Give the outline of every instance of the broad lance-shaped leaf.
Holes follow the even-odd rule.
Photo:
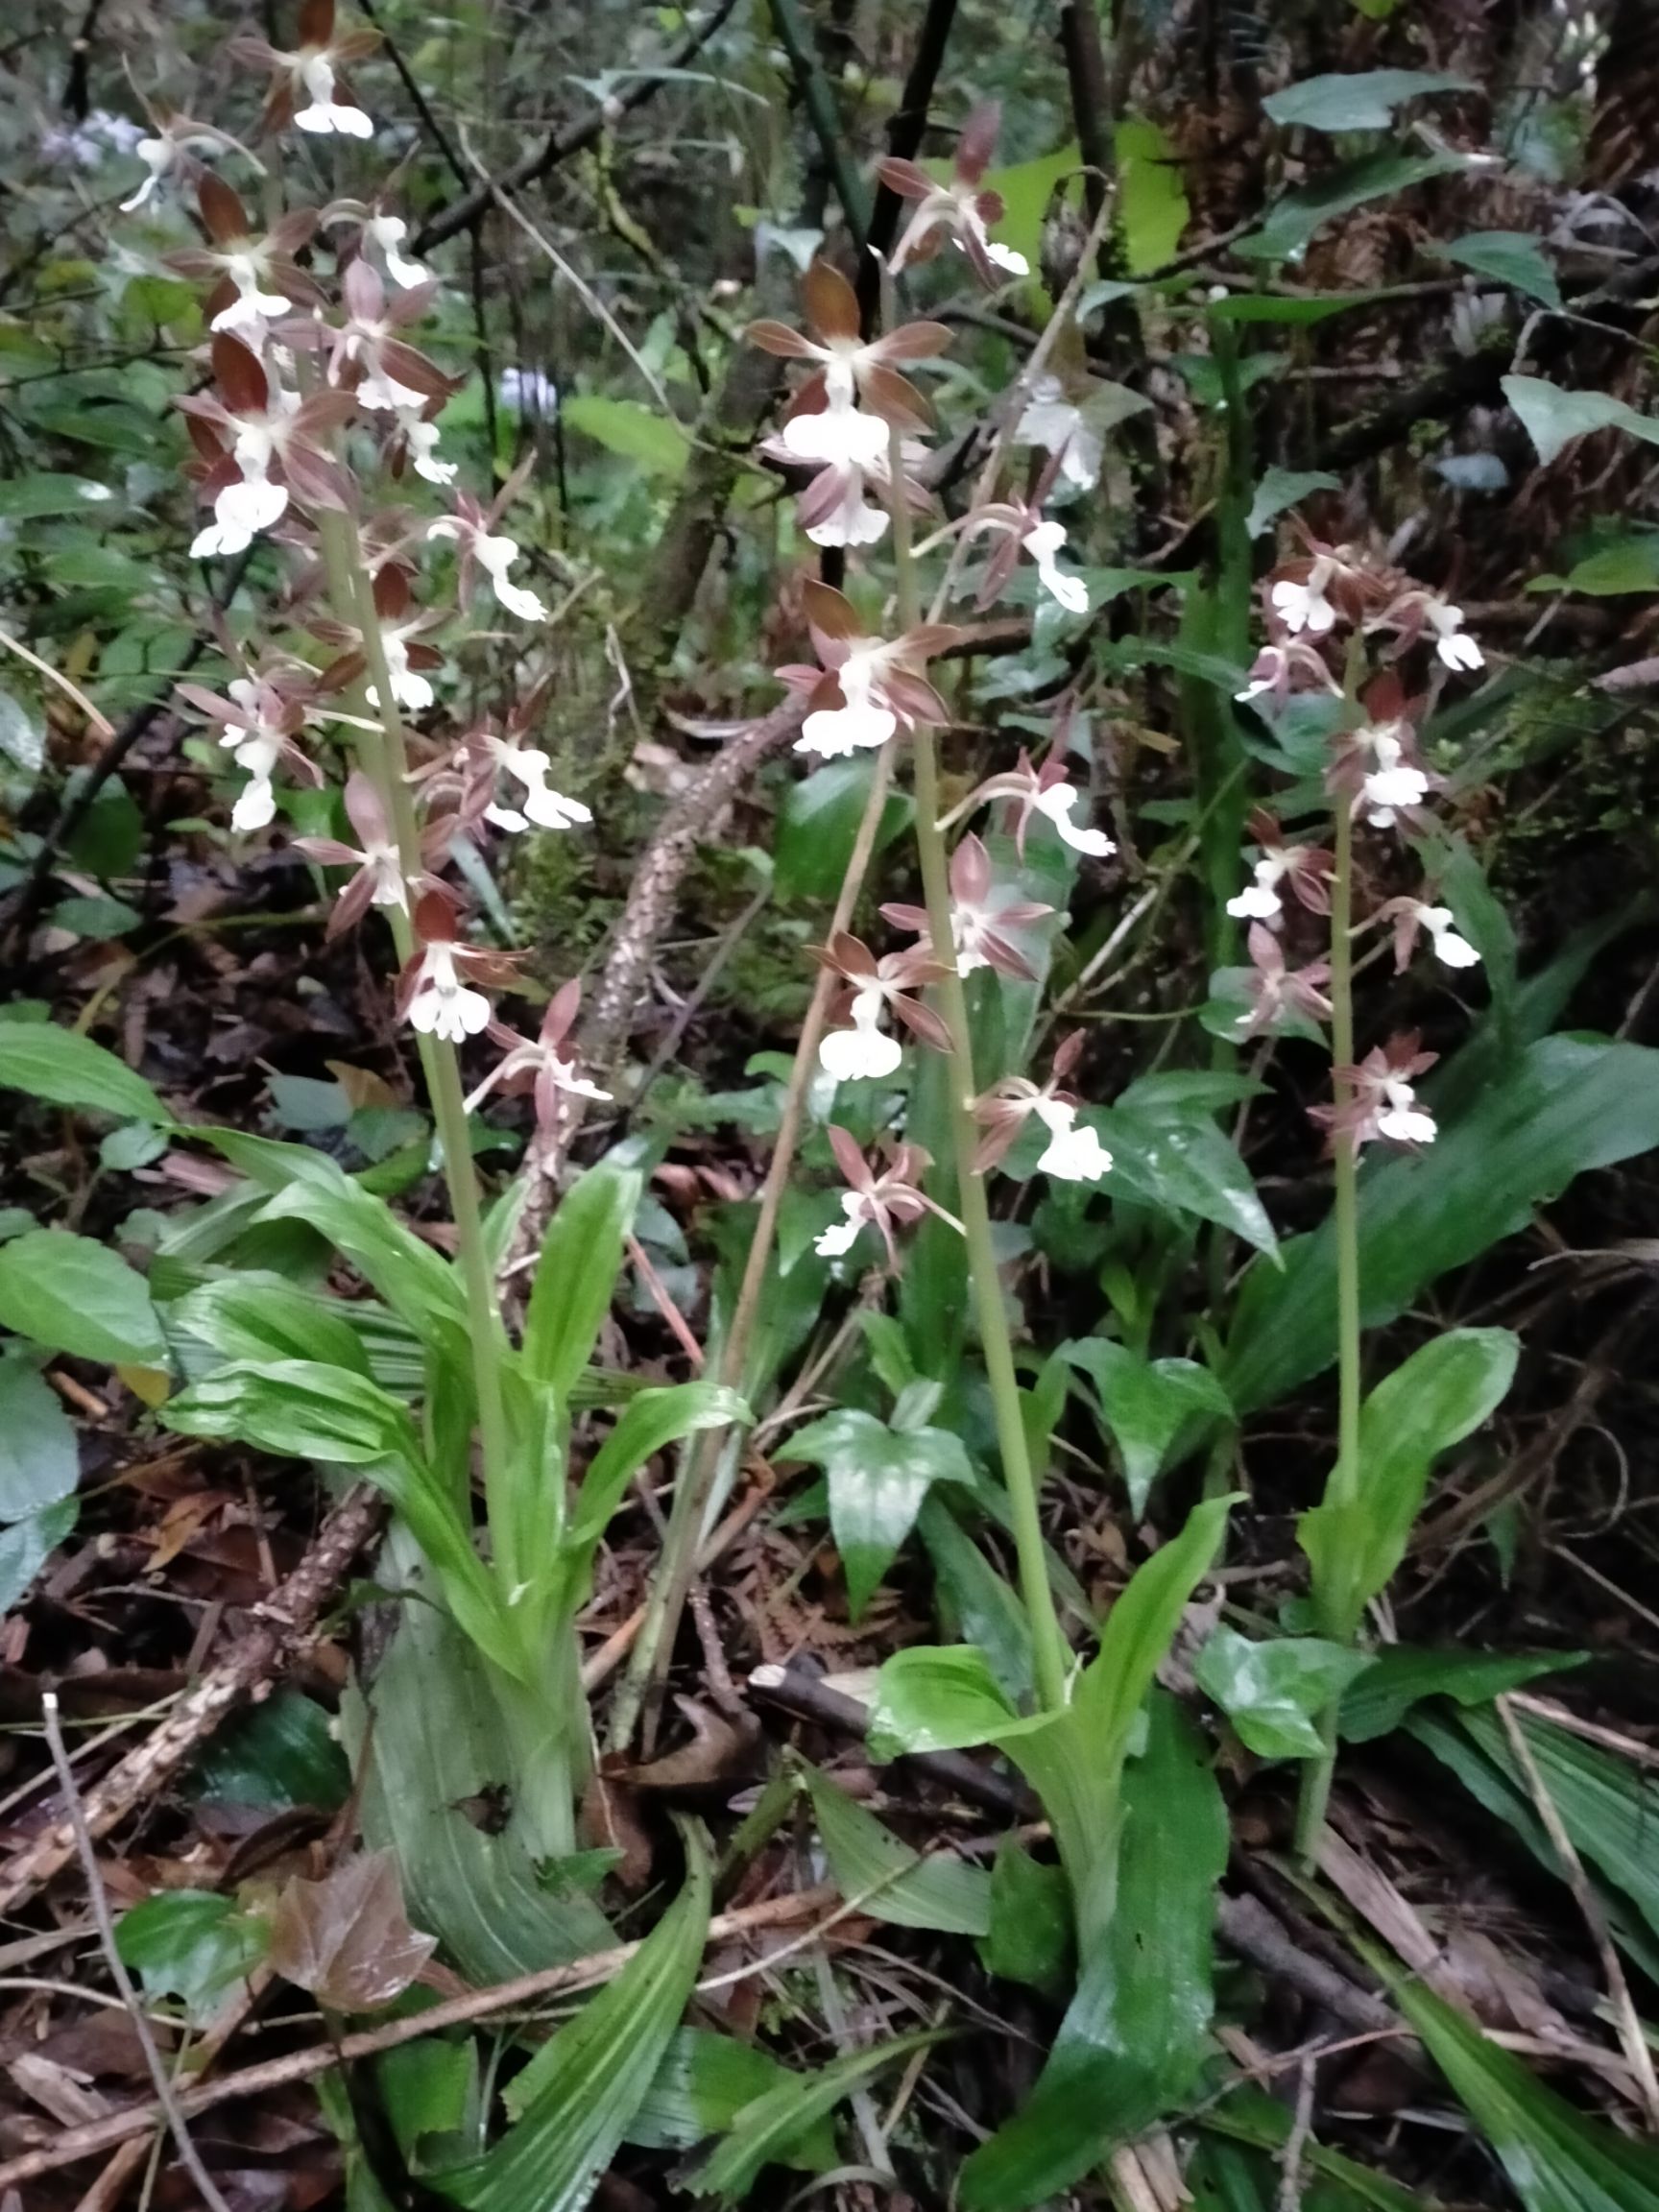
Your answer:
[[[715,1383],[699,1382],[643,1390],[628,1405],[587,1471],[572,1512],[569,1542],[575,1549],[589,1551],[599,1542],[631,1479],[654,1454],[698,1431],[746,1421],[753,1417],[746,1403],[737,1393]]]
[[[521,1359],[532,1381],[550,1385],[565,1407],[575,1381],[592,1358],[599,1332],[612,1302],[644,1180],[638,1170],[603,1164],[589,1170],[561,1199],[544,1238],[525,1320]]]
[[[1012,1834],[1000,1841],[990,1878],[990,1925],[978,1946],[981,1961],[989,1973],[1027,1984],[1052,1998],[1070,1988],[1074,1944],[1070,1895],[1062,1868],[1030,1857]]]
[[[621,2143],[656,2077],[694,1985],[709,1929],[711,1879],[705,1847],[688,1826],[685,1828],[688,1870],[681,1894],[620,1973],[538,2051],[513,2087],[519,2117],[499,2143],[473,2164],[442,2176],[442,2191],[475,2212],[581,2212]]]
[[[1247,1167],[1230,1139],[1208,1118],[1158,1115],[1124,1105],[1105,1109],[1086,1109],[1081,1119],[1096,1128],[1114,1159],[1112,1179],[1118,1188],[1163,1212],[1191,1215],[1217,1223],[1265,1254],[1277,1252],[1276,1237]]]
[[[1407,1309],[1424,1286],[1529,1223],[1535,1204],[1560,1194],[1577,1174],[1659,1146],[1659,1050],[1557,1034],[1527,1046],[1420,1156],[1368,1164],[1359,1179],[1360,1272],[1364,1325],[1379,1328]],[[1330,1218],[1317,1231],[1284,1246],[1282,1273],[1257,1262],[1246,1278],[1219,1375],[1241,1416],[1275,1404],[1335,1360],[1335,1239]],[[1455,1079],[1462,1054],[1447,1072]]]
[[[362,1820],[365,1844],[395,1851],[414,1923],[439,1936],[447,1958],[477,1986],[601,1951],[613,1938],[602,1912],[585,1890],[560,1882],[526,1839],[533,1825],[530,1810],[514,1794],[503,1807],[500,1792],[515,1777],[515,1748],[489,1674],[421,1573],[409,1532],[394,1526],[383,1574],[400,1585],[420,1579],[420,1596],[404,1606],[389,1649],[368,1691],[348,1693],[341,1717],[353,1769],[363,1774]],[[506,1829],[471,1816],[492,1807],[506,1810]]]
[[[1294,471],[1275,466],[1267,469],[1257,486],[1245,525],[1247,535],[1253,538],[1262,534],[1278,516],[1316,491],[1340,489],[1340,479],[1328,471]]]
[[[1123,1344],[1098,1337],[1071,1341],[1061,1348],[1061,1356],[1092,1380],[1097,1396],[1097,1411],[1119,1455],[1135,1516],[1143,1514],[1154,1481],[1171,1461],[1179,1444],[1184,1452],[1212,1432],[1216,1423],[1232,1421],[1232,1405],[1216,1378],[1197,1362],[1180,1358],[1149,1361]]]
[[[1315,1605],[1327,1633],[1341,1643],[1353,1639],[1368,1602],[1384,1589],[1400,1563],[1422,1504],[1432,1461],[1484,1422],[1505,1396],[1515,1374],[1519,1340],[1505,1330],[1467,1329],[1449,1332],[1423,1346],[1369,1394],[1361,1409],[1358,1481],[1351,1502],[1327,1501],[1299,1518],[1298,1542],[1310,1560]]]
[[[808,2075],[793,2076],[761,2096],[738,2114],[729,2134],[717,2145],[690,2179],[696,2193],[733,2203],[746,2196],[767,2164],[786,2160],[805,2136],[846,2096],[888,2066],[939,2040],[939,2032],[930,2030],[901,2036],[883,2044],[844,2054]],[[521,2205],[500,2204],[494,2212],[541,2212],[541,2206],[527,2201]]]
[[[874,1918],[891,1924],[983,1937],[991,1929],[991,1872],[947,1852],[924,1856],[900,1839],[874,1815],[842,1792],[830,1778],[807,1766],[804,1777],[832,1878],[845,1898]]]
[[[1537,1716],[1518,1716],[1545,1786],[1575,1848],[1637,1911],[1653,1937],[1659,1938],[1659,1787],[1624,1760]],[[1501,1719],[1489,1710],[1477,1709],[1451,1716],[1429,1709],[1410,1718],[1408,1731],[1448,1766],[1485,1807],[1517,1830],[1542,1864],[1558,1873],[1560,1867]]]
[[[165,1425],[180,1433],[250,1443],[276,1455],[359,1468],[390,1497],[443,1579],[445,1598],[469,1637],[509,1672],[520,1671],[523,1654],[506,1623],[490,1575],[473,1548],[470,1526],[424,1458],[408,1410],[365,1376],[308,1360],[228,1363],[170,1401],[161,1414]]]
[[[258,1218],[304,1220],[329,1240],[428,1347],[449,1357],[461,1372],[470,1372],[466,1306],[459,1280],[449,1263],[397,1218],[389,1207],[320,1151],[238,1132],[215,1129],[199,1132],[253,1183],[271,1194]]]
[[[802,2077],[757,2046],[704,2028],[683,2027],[675,2032],[645,2098],[628,2127],[623,2141],[642,2149],[688,2151],[715,2135],[729,2131],[741,2113],[768,2092],[798,2084]],[[836,2162],[833,2128],[827,2113],[795,2140],[780,2147],[777,2162],[801,2170],[823,2173]]]
[[[19,1521],[75,1494],[78,1479],[78,1453],[74,1431],[61,1402],[26,1355],[14,1347],[0,1358],[0,1524]]]
[[[895,1429],[858,1408],[841,1408],[793,1433],[781,1455],[823,1466],[828,1481],[830,1527],[846,1571],[851,1615],[855,1622],[910,1531],[928,1491],[936,1481],[972,1482],[974,1470],[959,1437],[937,1428]]]
[[[0,1325],[47,1349],[110,1365],[164,1367],[167,1360],[165,1339],[145,1281],[116,1251],[91,1238],[56,1230],[33,1230],[0,1245]]]
[[[1551,307],[1560,307],[1562,300],[1559,282],[1537,236],[1529,233],[1490,230],[1470,233],[1435,250],[1446,258],[1499,282],[1507,284]]]
[[[1216,1888],[1226,1866],[1229,1834],[1226,1811],[1206,1746],[1171,1698],[1160,1694],[1151,1702],[1146,1750],[1125,1770],[1123,1826],[1117,1911],[1103,1941],[1088,1960],[1042,2076],[1025,2106],[966,2162],[960,2195],[969,2212],[1015,2212],[1062,2193],[1106,2157],[1114,2147],[1189,2101],[1206,2055],[1213,2006],[1213,1930]]]
[[[1422,1700],[1444,1695],[1462,1706],[1479,1705],[1542,1676],[1584,1665],[1587,1654],[1577,1652],[1494,1654],[1473,1651],[1420,1649],[1396,1645],[1373,1653],[1363,1673],[1344,1690],[1339,1710],[1339,1730],[1344,1741],[1362,1743],[1391,1732]]]
[[[1294,2125],[1291,2110],[1265,2092],[1244,2084],[1204,2107],[1199,2123],[1207,2137],[1189,2177],[1197,2185],[1223,2174],[1238,2193],[1219,2195],[1214,2212],[1278,2212],[1286,2165],[1286,2149]],[[1435,2212],[1435,2202],[1310,2139],[1302,2146],[1303,2167],[1330,2187],[1308,2191],[1303,2200],[1308,2212]],[[1232,2154],[1235,2144],[1247,2145],[1263,2155]]]
[[[1230,1495],[1206,1501],[1194,1508],[1182,1530],[1138,1569],[1108,1615],[1095,1660],[1081,1674],[1068,1711],[1027,1737],[1005,1741],[1005,1747],[1043,1800],[1054,1827],[1056,1843],[1072,1889],[1080,1964],[1086,1970],[1113,1917],[1122,1770],[1157,1671],[1174,1643],[1185,1608],[1215,1559],[1234,1498]]]
[[[15,1089],[44,1102],[111,1115],[123,1120],[168,1125],[175,1118],[152,1086],[109,1051],[80,1033],[50,1022],[23,1021],[0,1009],[0,1088]]]
[[[1288,1637],[1254,1643],[1224,1624],[1216,1628],[1200,1652],[1193,1671],[1197,1685],[1227,1716],[1244,1745],[1264,1759],[1318,1758],[1325,1745],[1315,1721],[1339,1693],[1371,1663],[1369,1655],[1343,1645],[1307,1637]]]
[[[1471,2020],[1420,1983],[1390,1970],[1371,1945],[1364,1954],[1390,1984],[1395,2000],[1492,2149],[1527,2212],[1659,2212],[1659,2152],[1650,2142],[1636,2142],[1566,2102],[1514,2056],[1499,2047]]]
[[[1465,169],[1461,158],[1448,153],[1405,154],[1384,151],[1343,165],[1280,199],[1269,210],[1260,230],[1238,242],[1234,251],[1246,259],[1282,259],[1299,253],[1325,222],[1377,199],[1387,198],[1434,178]]]
[[[1071,1887],[1080,1956],[1086,1963],[1112,1916],[1121,1771],[1159,1666],[1171,1647],[1185,1608],[1214,1558],[1233,1499],[1225,1496],[1199,1504],[1181,1532],[1137,1570],[1107,1619],[1095,1660],[1083,1671],[1063,1712],[1016,1716],[980,1653],[968,1648],[911,1647],[885,1661],[877,1681],[868,1740],[873,1756],[883,1761],[909,1751],[958,1748],[993,1742],[1018,1765],[1045,1805]]]

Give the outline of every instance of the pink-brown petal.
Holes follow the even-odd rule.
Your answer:
[[[861,325],[855,292],[841,272],[826,260],[814,259],[803,279],[803,295],[807,323],[824,339],[856,339]]]
[[[948,325],[933,321],[917,321],[901,325],[874,343],[868,349],[878,361],[888,362],[934,359],[947,351],[953,341],[953,333]]]
[[[924,200],[937,189],[935,180],[915,162],[898,157],[886,156],[878,163],[877,172],[879,181],[891,191],[907,200]]]
[[[748,325],[742,334],[747,342],[775,356],[787,359],[804,359],[816,358],[820,350],[804,334],[781,323],[771,319],[760,319]]]
[[[803,602],[809,627],[822,637],[848,643],[860,638],[864,634],[856,613],[851,602],[841,591],[816,579],[807,579],[803,586]]]

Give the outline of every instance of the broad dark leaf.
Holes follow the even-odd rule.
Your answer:
[[[1559,1194],[1578,1174],[1659,1145],[1659,1051],[1624,1043],[1603,1043],[1563,1035],[1545,1038],[1525,1050],[1422,1155],[1373,1164],[1360,1176],[1361,1292],[1365,1326],[1379,1328],[1407,1309],[1426,1285],[1527,1225],[1537,1203]],[[1258,1262],[1247,1277],[1219,1374],[1241,1415],[1277,1403],[1335,1358],[1335,1243],[1330,1219],[1318,1230],[1285,1246],[1283,1274]]]
[[[1146,1751],[1124,1773],[1125,1810],[1117,1911],[1101,1944],[1088,1960],[1044,2073],[1024,2108],[969,2158],[962,2172],[961,2197],[970,2212],[1015,2212],[1059,2194],[1106,2158],[1114,2147],[1188,2100],[1204,2060],[1213,2005],[1213,1930],[1215,1891],[1227,1861],[1229,1823],[1206,1747],[1171,1698],[1158,1695],[1152,1703]]]

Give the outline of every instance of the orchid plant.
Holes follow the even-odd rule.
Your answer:
[[[492,1099],[528,1097],[536,1128],[527,1175],[544,1173],[568,1102],[612,1096],[576,1046],[580,980],[563,979],[527,1031],[503,1018],[503,997],[534,997],[522,959],[481,930],[469,895],[506,838],[590,830],[589,804],[556,788],[543,678],[499,711],[452,722],[449,645],[482,602],[515,625],[531,661],[552,619],[510,520],[527,486],[522,469],[484,495],[462,485],[440,421],[461,382],[421,347],[440,288],[377,179],[315,208],[285,202],[285,134],[362,141],[373,129],[349,82],[374,34],[339,28],[332,0],[305,0],[292,49],[242,38],[236,53],[270,78],[257,152],[178,115],[156,119],[133,209],[177,197],[203,233],[168,266],[204,289],[205,382],[181,399],[204,519],[190,551],[282,574],[223,687],[180,687],[242,779],[229,807],[233,832],[272,830],[301,785],[336,792],[333,830],[291,839],[334,890],[327,937],[361,932],[422,1067],[449,1203],[452,1262],[415,1238],[377,1197],[302,1150],[211,1135],[278,1214],[309,1220],[420,1338],[425,1370],[415,1411],[340,1361],[326,1336],[252,1358],[245,1330],[219,1337],[219,1365],[165,1407],[171,1426],[361,1464],[387,1489],[426,1556],[432,1588],[477,1650],[522,1764],[516,1818],[539,1858],[568,1857],[591,1750],[574,1629],[608,1517],[646,1457],[693,1433],[652,1598],[685,1589],[708,1524],[707,1439],[743,1423],[743,1327],[732,1328],[713,1380],[635,1394],[571,1491],[573,1394],[598,1340],[640,1188],[614,1161],[587,1171],[559,1199],[518,1334],[506,1327],[498,1278],[524,1187],[485,1212],[470,1120]],[[1072,766],[1073,712],[947,806],[937,746],[960,716],[948,671],[1022,568],[1065,618],[1091,612],[1058,505],[1098,478],[1103,449],[1073,370],[1049,371],[1044,347],[1000,403],[980,478],[943,519],[930,483],[934,407],[913,377],[950,350],[950,326],[899,313],[899,284],[948,250],[988,288],[1025,274],[987,185],[998,116],[987,106],[967,118],[949,178],[889,160],[880,175],[910,210],[882,276],[879,327],[869,328],[847,275],[821,254],[803,276],[803,327],[766,318],[746,338],[799,373],[758,459],[783,475],[805,544],[835,553],[844,589],[805,576],[797,596],[812,656],[775,670],[800,707],[795,751],[811,766],[871,757],[866,820],[820,966],[743,1283],[751,1314],[775,1255],[780,1191],[791,1176],[807,1088],[868,1086],[822,1111],[823,1162],[835,1171],[811,1245],[836,1284],[878,1304],[906,1268],[912,1237],[955,1239],[988,1390],[1036,1695],[1026,1715],[990,1706],[974,1740],[1012,1743],[1052,1810],[1082,1939],[1096,1941],[1111,1909],[1118,1783],[1135,1715],[1118,1710],[1112,1643],[1083,1667],[1063,1625],[1042,1512],[1043,1389],[1023,1384],[993,1221],[993,1190],[1020,1163],[1052,1185],[1108,1189],[1118,1167],[1086,1090],[1085,1031],[1070,1028],[1027,1070],[991,1039],[997,993],[1043,997],[1062,900],[1031,895],[1115,856]],[[1353,985],[1358,941],[1466,968],[1479,952],[1431,884],[1371,899],[1367,851],[1424,844],[1436,782],[1418,741],[1426,698],[1482,663],[1456,605],[1357,551],[1310,538],[1263,582],[1267,638],[1238,697],[1270,719],[1293,697],[1327,702],[1329,829],[1302,834],[1256,811],[1246,879],[1226,909],[1248,932],[1238,1043],[1330,1027],[1333,1092],[1311,1110],[1334,1157],[1341,1268],[1342,1440],[1326,1504],[1351,1504],[1358,1476],[1358,1287],[1354,1175],[1363,1145],[1431,1143],[1436,1124],[1416,1086],[1434,1059],[1412,1035],[1357,1050]],[[1221,1540],[1228,1501],[1211,1497],[1121,1600],[1158,1620],[1164,1646]],[[849,926],[891,781],[910,783],[920,899],[883,902],[869,943]],[[664,1596],[637,1664],[664,1664],[675,1618]],[[1309,1783],[1304,1836],[1322,1820],[1329,1755]],[[259,220],[222,173],[241,163],[259,183]],[[1108,1713],[1114,1758],[1092,1766]]]
[[[230,828],[257,833],[277,822],[292,785],[339,782],[344,834],[297,836],[293,847],[337,885],[326,934],[373,929],[395,957],[394,1003],[424,1069],[452,1210],[454,1263],[419,1245],[384,1205],[313,1155],[205,1131],[284,1208],[306,1214],[421,1339],[427,1362],[420,1423],[368,1377],[335,1365],[336,1342],[321,1330],[297,1358],[251,1358],[246,1334],[219,1339],[220,1365],[166,1405],[164,1419],[180,1431],[305,1447],[316,1458],[372,1464],[423,1549],[437,1592],[482,1657],[519,1757],[516,1820],[536,1857],[567,1857],[589,1752],[589,1723],[575,1666],[574,1622],[609,1515],[643,1458],[702,1423],[741,1415],[735,1396],[704,1383],[636,1393],[570,1495],[571,1401],[619,1269],[638,1177],[616,1166],[596,1170],[560,1207],[517,1344],[505,1331],[495,1279],[503,1225],[485,1219],[469,1118],[492,1094],[527,1093],[543,1132],[568,1094],[604,1098],[568,1044],[580,996],[574,978],[551,996],[538,1032],[526,1037],[497,1015],[495,995],[519,986],[520,965],[508,950],[477,941],[456,868],[464,847],[483,866],[493,838],[589,826],[590,809],[552,787],[550,756],[532,742],[546,690],[534,689],[504,715],[449,734],[437,703],[446,637],[483,586],[500,612],[536,631],[548,621],[506,526],[522,473],[486,501],[455,487],[436,418],[458,385],[417,344],[439,284],[404,249],[408,225],[376,196],[280,207],[281,144],[287,132],[362,141],[373,132],[346,72],[378,43],[373,29],[342,31],[331,0],[304,0],[293,49],[240,38],[236,56],[271,77],[257,156],[230,138],[174,117],[135,149],[150,173],[132,206],[175,193],[199,215],[204,242],[167,256],[174,273],[203,284],[209,337],[206,389],[183,397],[198,497],[210,512],[190,551],[207,561],[272,547],[286,576],[262,643],[231,648],[242,666],[220,692],[190,684],[180,688],[242,775]],[[208,158],[250,166],[275,213],[259,224]],[[494,1067],[468,1088],[460,1050],[478,1038],[495,1051]],[[488,1562],[476,1551],[470,1499],[475,1471],[484,1493]]]
[[[1300,524],[1306,550],[1277,565],[1262,586],[1267,637],[1238,697],[1272,720],[1292,697],[1328,699],[1336,712],[1323,777],[1330,812],[1330,845],[1287,840],[1275,816],[1261,809],[1249,821],[1256,857],[1246,886],[1228,902],[1228,913],[1248,923],[1247,1008],[1236,1023],[1238,1039],[1275,1035],[1289,1023],[1330,1035],[1332,1096],[1308,1108],[1333,1161],[1337,1248],[1339,1440],[1323,1504],[1309,1526],[1355,1526],[1361,1504],[1361,1297],[1357,1181],[1359,1154],[1371,1143],[1408,1150],[1434,1142],[1438,1126],[1416,1083],[1436,1062],[1415,1033],[1392,1035],[1360,1056],[1355,1046],[1356,950],[1369,936],[1391,944],[1396,970],[1404,970],[1421,939],[1445,967],[1468,968],[1480,958],[1451,908],[1416,895],[1371,898],[1371,878],[1395,869],[1397,853],[1422,860],[1431,824],[1427,805],[1438,781],[1422,760],[1419,732],[1434,692],[1450,678],[1480,669],[1485,660],[1458,607],[1384,562],[1317,539]],[[1335,1703],[1323,1714],[1323,1754],[1305,1768],[1299,1828],[1304,1852],[1317,1851],[1335,1757]],[[1354,1623],[1337,1592],[1349,1582],[1346,1563],[1310,1540],[1314,1601],[1325,1633],[1346,1642]],[[1426,692],[1408,698],[1401,671],[1425,661]],[[1297,951],[1316,931],[1325,942],[1310,958]]]

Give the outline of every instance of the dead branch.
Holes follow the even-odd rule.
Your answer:
[[[153,1734],[125,1756],[87,1795],[81,1813],[89,1837],[100,1838],[162,1790],[232,1712],[283,1671],[310,1636],[356,1557],[381,1527],[388,1508],[379,1494],[366,1485],[354,1489],[334,1508],[298,1567],[259,1608],[253,1628],[225,1661],[207,1672]],[[77,1820],[67,1813],[12,1856],[0,1875],[0,1915],[11,1914],[74,1860],[77,1850]]]

